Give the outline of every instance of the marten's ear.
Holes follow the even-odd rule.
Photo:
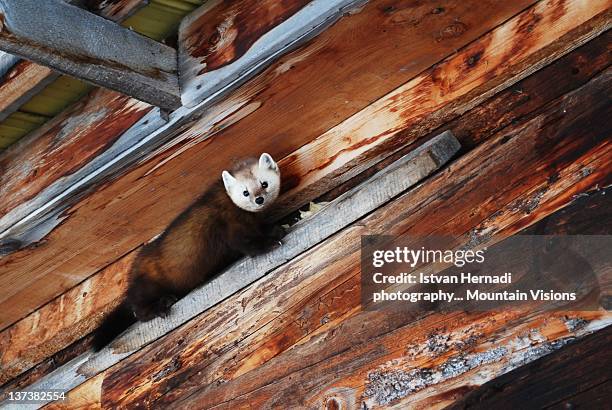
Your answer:
[[[259,162],[259,167],[262,169],[270,169],[276,171],[278,171],[278,166],[271,156],[267,153],[263,153],[260,157]]]
[[[222,177],[224,185],[227,191],[229,192],[231,191],[231,187],[235,185],[237,181],[236,180],[228,171],[224,170],[222,173]]]

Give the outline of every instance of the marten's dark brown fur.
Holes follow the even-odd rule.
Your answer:
[[[216,274],[224,267],[241,256],[259,254],[279,244],[283,229],[266,225],[262,212],[249,212],[237,206],[230,194],[230,187],[218,182],[175,219],[161,235],[153,241],[143,246],[134,262],[129,275],[129,283],[124,302],[105,320],[98,330],[94,339],[94,349],[99,350],[111,341],[136,320],[147,321],[159,316],[166,316],[172,304]],[[266,195],[260,185],[280,184],[280,178],[277,182],[259,181],[265,173],[257,171],[258,166],[270,166],[265,172],[279,172],[271,157],[272,165],[254,159],[241,162],[232,172],[230,184],[237,184],[238,196],[247,192],[244,180],[251,182],[249,191],[253,197],[260,200]],[[272,203],[278,194],[278,185],[274,188],[267,199]]]

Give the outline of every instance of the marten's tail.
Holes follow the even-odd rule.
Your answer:
[[[126,302],[124,301],[107,316],[95,332],[93,342],[93,347],[94,351],[99,351],[107,345],[124,331],[131,325],[137,321]]]

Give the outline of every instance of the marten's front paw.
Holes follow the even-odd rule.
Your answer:
[[[158,301],[155,306],[154,310],[156,316],[163,318],[167,317],[173,304],[178,300],[174,295],[163,295]]]
[[[286,235],[286,231],[285,230],[282,226],[276,225],[271,228],[268,236],[271,239],[275,242],[277,242],[282,245],[281,239]]]

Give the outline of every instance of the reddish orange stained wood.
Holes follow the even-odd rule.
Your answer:
[[[611,86],[612,72],[608,70],[597,79],[562,99],[528,122],[512,127],[468,154],[438,176],[376,212],[349,231],[335,237],[350,236],[358,243],[359,234],[454,234],[460,238],[458,243],[487,243],[491,238],[512,235],[571,202],[581,190],[591,190],[591,195],[600,196],[597,187],[609,185],[612,147],[609,143],[610,128],[604,119],[608,110],[605,95]],[[228,323],[223,345],[202,333],[195,352],[187,342],[189,331],[179,331],[151,351],[142,352],[158,358],[180,338],[184,341],[174,352],[175,361],[188,364],[171,371],[177,375],[162,383],[161,395],[168,386],[177,390],[167,398],[188,397],[185,402],[174,402],[174,407],[221,408],[239,408],[248,404],[256,407],[307,406],[338,389],[348,389],[350,398],[358,399],[368,381],[367,372],[384,369],[387,361],[397,360],[401,363],[406,353],[404,336],[414,334],[421,325],[407,326],[384,337],[385,342],[369,339],[354,341],[357,329],[381,326],[372,312],[358,313],[354,319],[333,324],[325,333],[288,342],[286,338],[293,337],[292,323],[313,312],[299,309],[298,313],[277,322],[279,333],[286,329],[285,339],[267,339],[265,327],[261,328],[247,321],[236,325]],[[295,295],[280,294],[279,300],[289,300],[297,306],[300,295],[317,300],[321,295],[304,284],[297,286],[294,272],[302,272],[309,282],[333,280],[339,275],[356,278],[359,270],[359,249],[332,243],[334,238],[311,255],[312,272],[287,269]],[[514,328],[513,337],[531,326],[547,338],[555,339],[568,329],[553,329],[547,321],[547,315],[539,316],[537,324],[520,321],[526,313],[504,312],[499,316],[487,312],[472,322],[475,328],[488,334],[488,326],[495,328],[491,334]],[[126,396],[118,375],[133,383],[149,365],[130,357],[122,370],[109,374],[103,386],[102,398],[112,404]],[[347,303],[359,311],[359,297],[346,292]],[[266,308],[251,301],[264,322],[268,323]],[[193,329],[205,330],[206,314],[191,325]],[[340,346],[334,346],[344,332],[353,335]],[[140,400],[165,400],[154,395],[142,395]],[[595,316],[610,321],[610,316],[591,312]],[[438,324],[455,332],[459,326]],[[344,257],[344,273],[336,267]],[[471,322],[476,315],[460,315]],[[252,372],[237,371],[241,364]],[[206,348],[222,352],[211,355]],[[585,177],[584,168],[594,172]],[[454,321],[452,313],[444,322]],[[549,316],[562,318],[565,313]],[[192,374],[187,382],[184,374]],[[268,299],[272,290],[264,293]],[[286,290],[280,283],[277,289]],[[199,357],[198,363],[190,360]]]
[[[581,85],[610,64],[609,53],[611,33],[606,33],[545,68],[481,105],[444,126],[444,128],[451,129],[461,141],[464,148],[472,148],[490,137],[492,133],[496,132],[546,103]],[[106,278],[106,272],[113,269],[123,278],[129,266],[120,261],[112,264],[102,273],[88,279],[67,293],[0,333],[0,340],[5,338],[11,349],[6,351],[5,369],[25,369],[52,353],[85,335],[91,328],[87,325],[82,325],[81,321],[91,322],[88,315],[82,313],[78,315],[67,314],[58,326],[49,327],[35,326],[33,321],[36,314],[42,318],[53,317],[59,308],[59,300],[72,293],[79,295],[87,292],[87,306],[97,306],[104,310],[102,301],[108,300],[109,294],[119,296],[119,291],[116,286],[97,286],[98,283],[113,283]],[[36,341],[36,351],[26,355],[21,349],[26,347],[20,343],[28,338]],[[363,174],[370,174],[384,165],[385,161]],[[333,316],[327,315],[326,320],[334,320]],[[61,345],[57,340],[61,340],[66,345]],[[274,343],[272,335],[269,343]],[[59,332],[63,336],[58,339]],[[39,323],[48,321],[43,319]]]
[[[6,326],[89,275],[156,234],[204,189],[231,158],[266,151],[278,159],[310,141],[317,135],[413,76],[440,58],[507,19],[530,2],[450,2],[442,13],[432,14],[429,4],[394,11],[386,8],[396,2],[387,1],[367,5],[360,13],[345,17],[302,49],[287,56],[205,115],[209,117],[197,124],[166,150],[89,197],[70,210],[68,218],[46,238],[43,246],[18,252],[0,260],[0,282],[8,283],[19,277],[18,285],[6,289],[0,308],[0,326]],[[460,21],[468,28],[455,36],[440,38],[439,32]],[[414,16],[420,23],[416,26],[392,20],[394,12],[403,17]],[[204,140],[211,128],[222,129],[215,138]],[[407,50],[403,58],[397,58],[397,49]]]
[[[193,58],[197,59],[202,66],[201,71],[197,75],[220,68],[237,60],[264,34],[294,14],[312,0],[241,0],[239,1],[213,1],[196,10],[193,15],[188,17],[190,24],[181,26],[180,40],[185,52]]]
[[[23,59],[10,69],[0,80],[0,119],[4,119],[13,112],[17,110],[20,105],[26,102],[36,93],[43,89],[49,83],[57,77],[51,69],[46,67],[40,66]]]
[[[323,362],[328,355],[344,351],[358,341],[359,330],[367,332],[369,315],[357,316],[345,325],[339,323],[359,312],[359,296],[355,289],[359,267],[359,237],[363,234],[400,234],[408,231],[412,234],[455,234],[460,243],[485,243],[494,235],[511,235],[570,203],[576,194],[609,183],[610,147],[606,136],[609,132],[604,113],[607,109],[605,94],[610,85],[611,74],[607,72],[576,92],[561,99],[531,120],[505,130],[456,162],[450,168],[323,244],[174,332],[155,345],[147,347],[105,373],[101,398],[104,406],[112,407],[137,403],[150,405],[157,400],[160,408],[207,385],[191,404],[208,408],[249,392],[254,393],[227,405],[244,405],[250,401],[259,407],[272,403],[275,397],[289,405],[297,405],[297,397],[320,396],[325,389],[334,387],[338,375],[323,365],[322,383],[296,395],[289,394],[291,373],[304,374],[304,382],[313,382],[309,368]],[[328,318],[315,306],[330,306]],[[386,316],[378,325],[390,322]],[[372,345],[365,345],[366,349],[377,351]],[[344,375],[350,383],[350,372]],[[352,355],[345,360],[358,360]],[[586,166],[591,173],[582,172]],[[369,361],[359,362],[367,367]]]
[[[94,330],[101,320],[104,314],[118,304],[121,295],[126,286],[127,272],[136,253],[130,253],[88,280],[63,294],[4,331],[0,335],[0,385],[64,348]]]
[[[5,214],[19,205],[24,203],[64,176],[73,173],[108,148],[125,131],[153,108],[147,104],[110,90],[96,89],[89,95],[25,139],[0,154],[0,167],[3,171],[0,175],[0,196],[4,199],[0,204],[0,215]]]

